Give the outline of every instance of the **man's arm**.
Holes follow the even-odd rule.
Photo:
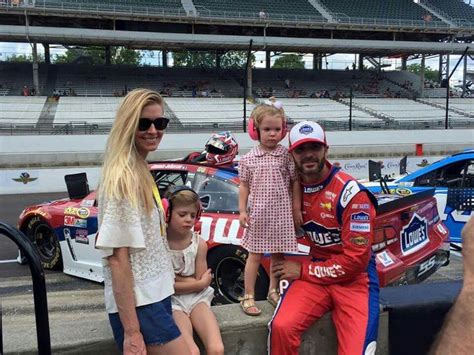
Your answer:
[[[431,353],[436,355],[453,354],[474,354],[474,217],[471,218],[462,230],[463,248],[463,259],[464,277],[463,286],[459,295],[453,307],[446,317],[443,328],[432,349]]]

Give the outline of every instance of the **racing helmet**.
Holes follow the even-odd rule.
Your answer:
[[[232,135],[230,131],[223,131],[212,135],[205,145],[206,160],[209,164],[216,165],[220,165],[231,164],[235,157],[238,153],[238,143]]]

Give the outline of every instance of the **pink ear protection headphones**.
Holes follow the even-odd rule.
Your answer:
[[[175,186],[169,189],[166,194],[166,198],[162,198],[162,203],[166,219],[166,223],[169,223],[171,216],[173,205],[173,200],[179,192],[184,191],[190,191],[195,194],[199,202],[199,207],[196,216],[196,221],[199,221],[202,211],[202,207],[199,198],[198,194],[191,188],[182,184],[181,186]]]
[[[251,116],[249,119],[248,124],[247,131],[249,135],[252,140],[259,141],[260,139],[260,133],[258,128],[256,127],[255,122],[253,117]],[[283,121],[280,140],[284,139],[287,133],[287,121],[285,117],[283,117]],[[273,106],[278,109],[282,109],[282,104],[279,100],[275,102],[264,103],[271,106]]]

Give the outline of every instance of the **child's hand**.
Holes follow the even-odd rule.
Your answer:
[[[293,218],[296,231],[297,230],[301,227],[303,223],[303,219],[302,212],[300,209],[293,209]]]
[[[239,216],[240,227],[241,226],[243,228],[248,228],[248,217],[247,212],[241,212]]]
[[[210,286],[212,279],[212,271],[209,267],[206,272],[204,272],[200,279],[202,289],[206,288],[209,286]]]

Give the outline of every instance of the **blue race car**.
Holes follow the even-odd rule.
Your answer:
[[[448,228],[450,232],[450,243],[461,243],[461,231],[464,225],[473,214],[474,196],[474,149],[470,148],[458,153],[433,163],[412,173],[402,176],[392,181],[387,181],[386,185],[390,192],[403,195],[407,195],[428,188],[435,188],[435,195],[437,202],[439,216]],[[382,190],[381,184],[368,184],[367,187],[374,192],[378,192]]]

